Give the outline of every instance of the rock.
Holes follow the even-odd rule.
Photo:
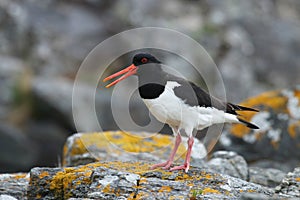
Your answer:
[[[18,200],[12,196],[8,195],[0,195],[0,200]]]
[[[13,174],[0,174],[0,200],[4,200],[23,199],[27,199],[27,188],[29,181],[29,177],[27,173],[17,173]]]
[[[218,173],[225,174],[238,178],[245,180],[248,180],[249,175],[248,172],[248,167],[246,162],[244,158],[236,153],[234,152],[218,151],[212,154],[212,158],[209,160],[207,164],[209,168]]]
[[[153,177],[149,172],[150,163],[142,162],[123,162],[115,161],[113,162],[99,162],[81,166],[68,168],[35,168],[31,170],[30,175],[31,177],[28,192],[28,199],[40,199],[45,198],[49,199],[62,198],[76,198],[107,199],[116,198],[120,199],[127,198],[145,198],[149,199],[153,198],[158,199],[175,198],[192,198],[190,197],[213,199],[237,199],[244,193],[262,193],[271,196],[275,193],[270,189],[262,186],[225,175],[208,172],[204,169],[192,167],[188,174],[181,171],[170,172],[163,170],[156,170],[152,172],[161,173],[160,177]]]
[[[289,172],[282,181],[280,185],[275,188],[276,193],[281,194],[294,196],[292,197],[300,197],[300,168],[298,167],[299,168],[295,168],[293,172]]]
[[[231,92],[227,94],[228,99],[232,101],[239,102],[246,98],[260,93],[265,90],[270,90],[274,88],[286,88],[292,85],[298,84],[296,76],[300,73],[299,58],[295,54],[293,49],[299,47],[299,21],[297,21],[299,14],[299,3],[293,0],[289,2],[283,1],[277,3],[270,1],[263,2],[259,1],[250,3],[246,0],[237,2],[223,1],[211,1],[207,2],[207,19],[203,23],[209,27],[213,27],[213,33],[209,32],[204,35],[205,41],[212,35],[221,41],[219,45],[215,46],[214,51],[216,56],[214,58],[222,73],[226,88]],[[211,41],[204,43],[204,48],[209,48],[214,47],[215,43]],[[279,30],[287,30],[287,26],[289,31],[282,32]],[[243,85],[243,87],[235,87],[238,85]],[[281,13],[279,18],[277,12]],[[288,71],[284,66],[288,66]]]
[[[36,151],[37,149],[35,144],[25,135],[23,131],[9,124],[0,123],[0,155],[1,159],[0,162],[1,172],[10,172],[21,171],[25,169],[29,170],[32,166],[32,165],[36,160],[37,155]]]
[[[24,64],[18,59],[14,57],[10,56],[4,56],[0,54],[1,63],[0,64],[0,94],[1,92],[0,99],[0,119],[5,120],[7,120],[8,116],[9,116],[14,104],[17,100],[17,94],[18,84],[21,78],[23,77],[24,73]]]
[[[169,154],[173,145],[174,137],[160,134],[152,134],[144,132],[135,133],[119,131],[109,132],[95,133],[79,133],[69,137],[64,147],[63,160],[63,166],[75,166],[92,162],[99,160],[102,161],[109,161],[113,160],[126,161],[144,160],[145,161],[162,162],[168,159]],[[192,155],[192,164],[198,165],[202,163],[201,159],[201,154],[205,154],[203,147],[199,141],[195,139],[194,148]],[[183,162],[185,156],[187,139],[183,137],[183,141],[179,147],[176,160],[178,163]]]
[[[140,133],[133,133],[118,131],[114,132],[92,133],[86,133],[76,134],[69,137],[64,147],[63,164],[65,166],[76,166],[91,163],[97,161],[127,161],[142,160],[148,162],[162,162],[166,160],[173,145],[172,142],[174,138],[171,136],[156,134],[158,135],[153,135],[144,132]],[[257,167],[252,167],[248,168],[248,165],[243,157],[234,152],[218,151],[212,154],[211,159],[207,161],[198,157],[202,149],[193,148],[191,165],[197,167],[202,167],[208,169],[209,172],[224,174],[228,175],[265,186],[274,187],[280,183],[285,173],[277,169],[265,169]],[[186,148],[183,142],[179,149],[177,163],[183,162]],[[161,173],[151,172],[148,176],[161,178]],[[196,140],[195,143],[195,147],[200,146],[200,142]]]
[[[227,131],[221,135],[220,142],[223,148],[227,150],[234,151],[240,154],[248,161],[263,161],[267,160],[281,163],[282,169],[286,171],[292,170],[297,164],[300,156],[300,147],[298,144],[300,140],[300,86],[293,89],[287,89],[279,91],[275,91],[267,92],[255,97],[253,97],[241,103],[242,105],[257,108],[261,111],[257,113],[253,112],[244,112],[242,113],[246,120],[251,121],[259,126],[261,129],[252,130],[240,124],[235,124]],[[288,164],[288,170],[285,165]]]
[[[0,194],[7,198],[26,199],[98,199],[168,199],[172,198],[179,199],[283,199],[299,197],[299,180],[300,168],[296,168],[293,172],[288,173],[282,181],[283,172],[275,169],[248,168],[247,164],[241,156],[234,152],[219,151],[214,153],[210,161],[206,162],[202,161],[200,165],[193,163],[188,173],[182,171],[171,171],[160,169],[150,170],[151,165],[158,160],[165,160],[172,146],[173,137],[159,134],[153,135],[146,133],[133,133],[118,131],[114,132],[90,133],[75,134],[68,139],[64,149],[64,167],[55,168],[43,167],[38,167],[31,169],[29,174],[0,174]],[[180,145],[178,162],[183,160],[186,146]],[[192,160],[200,161],[194,154]],[[72,167],[65,167],[68,165],[77,165]]]
[[[292,200],[296,200],[299,199],[295,197],[291,197],[276,195],[276,194],[271,197],[267,195],[258,193],[245,193],[244,195],[243,193],[239,199],[242,200],[272,200],[285,199]]]
[[[274,187],[280,184],[286,174],[282,171],[277,169],[269,168],[265,169],[256,167],[249,167],[249,181],[255,183],[265,186],[272,187]]]

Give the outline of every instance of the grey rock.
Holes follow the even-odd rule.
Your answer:
[[[275,188],[276,193],[281,194],[288,195],[294,197],[300,197],[300,168],[298,167],[299,168],[295,168],[293,172],[290,172],[285,176],[280,185]]]
[[[0,195],[0,200],[18,200],[12,196],[8,195]]]
[[[10,172],[21,171],[24,169],[30,169],[32,165],[36,160],[37,154],[36,149],[37,151],[37,146],[28,138],[24,132],[17,128],[11,125],[7,124],[0,123],[0,138],[1,136],[0,145],[0,155],[1,159],[0,164],[2,172]]]
[[[16,100],[16,91],[19,85],[18,85],[23,76],[25,70],[24,69],[25,67],[21,60],[17,58],[10,56],[5,56],[0,54],[0,61],[1,59],[0,68],[0,94],[1,92],[0,101],[0,119],[5,120],[7,120],[8,116],[9,116],[14,104]]]
[[[274,187],[280,184],[286,174],[283,171],[276,169],[269,168],[265,169],[256,167],[249,167],[249,181],[255,183],[266,186],[270,187]]]
[[[248,180],[248,166],[244,158],[236,153],[234,152],[220,151],[218,151],[213,153],[211,160],[207,161],[208,168],[212,169],[214,171],[222,174],[226,174],[231,176],[245,180]]]
[[[0,174],[0,199],[2,200],[6,200],[6,199],[10,200],[17,199],[22,199],[26,200],[27,198],[27,189],[29,181],[29,177],[28,174],[24,173],[18,173],[14,174]]]
[[[100,162],[87,165],[64,169],[54,168],[35,168],[31,170],[31,177],[28,192],[28,198],[31,199],[38,197],[49,199],[60,198],[76,198],[105,199],[116,198],[120,199],[129,198],[161,199],[172,198],[186,199],[194,195],[198,198],[205,199],[238,199],[243,194],[249,192],[255,192],[264,194],[270,197],[274,196],[274,191],[269,188],[226,175],[209,172],[203,169],[192,167],[187,174],[182,171],[171,172],[162,170],[158,170],[162,173],[162,177],[155,177],[151,176],[150,171],[147,173],[141,171],[149,169],[150,163],[132,162]],[[168,178],[175,175],[175,178]]]
[[[293,200],[297,200],[297,198],[295,197],[286,196],[282,195],[283,196],[277,195],[276,194],[271,197],[267,195],[263,194],[255,193],[245,193],[244,195],[243,193],[239,199],[244,200],[273,200],[284,199]]]

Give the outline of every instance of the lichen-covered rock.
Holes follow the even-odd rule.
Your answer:
[[[85,164],[100,160],[101,161],[113,161],[117,160],[122,161],[130,161],[139,160],[159,162],[166,161],[173,146],[174,137],[160,134],[152,134],[143,132],[135,133],[119,131],[107,131],[109,132],[93,133],[79,133],[69,137],[64,147],[63,160],[63,166],[76,166],[81,164]],[[198,164],[202,153],[206,154],[205,150],[199,141],[195,141],[192,157],[192,165],[198,158]],[[183,138],[183,141],[179,147],[176,160],[182,163],[186,152],[186,138]]]
[[[225,149],[237,152],[243,156],[247,161],[272,160],[280,162],[284,161],[285,162],[280,164],[283,166],[288,165],[286,169],[290,170],[297,166],[295,164],[299,160],[300,154],[300,86],[293,89],[288,89],[277,91],[267,92],[255,97],[249,99],[240,104],[247,106],[257,108],[261,111],[257,113],[253,112],[243,112],[244,119],[251,121],[259,126],[261,129],[252,130],[240,124],[236,124],[231,127],[229,131],[225,132],[221,137],[220,142]]]
[[[230,176],[208,172],[208,170],[192,167],[188,173],[181,171],[176,171],[172,172],[164,170],[150,170],[151,163],[141,162],[123,162],[116,161],[112,162],[99,162],[86,165],[61,169],[62,168],[35,168],[30,171],[31,178],[28,193],[28,199],[56,199],[79,198],[102,199],[110,199],[114,198],[123,199],[167,199],[171,198],[178,199],[198,198],[217,199],[236,199],[245,193],[261,193],[270,196],[274,194],[273,190],[256,184],[247,182]]]
[[[29,177],[27,173],[16,173],[14,174],[0,174],[0,199],[2,200],[10,198],[8,197],[10,196],[19,199],[26,199],[27,187],[29,181]]]
[[[293,172],[289,172],[278,187],[274,188],[276,189],[276,193],[282,194],[295,196],[296,197],[300,197],[300,167],[296,168],[295,168]]]

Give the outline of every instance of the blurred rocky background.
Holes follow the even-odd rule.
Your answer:
[[[34,0],[0,0],[0,172],[28,171],[34,166],[59,166],[63,144],[68,136],[76,132],[72,117],[72,91],[74,79],[82,61],[95,46],[107,38],[122,31],[132,28],[146,26],[156,26],[174,29],[182,32],[190,36],[202,44],[215,61],[222,75],[229,100],[238,103],[249,97],[258,95],[264,91],[290,88],[300,84],[300,2],[296,0],[222,0],[189,0],[159,1],[135,0],[123,1],[69,0],[46,0],[42,1]],[[99,115],[99,119],[104,130],[114,130],[118,129],[112,118],[110,107],[110,91],[96,97],[96,105],[105,115]],[[141,102],[137,102],[133,109],[133,116],[147,111]],[[293,128],[298,143],[292,144],[299,148],[299,137],[300,129],[298,125]],[[293,115],[291,123],[299,121],[299,115]],[[228,145],[228,138],[223,139],[223,149]],[[265,145],[260,145],[261,151],[271,148]],[[286,127],[277,127],[276,129],[290,130],[284,122]],[[284,158],[290,154],[281,152]],[[232,140],[239,144],[241,140]],[[255,154],[260,155],[259,148]],[[278,125],[277,120],[271,123]],[[289,146],[288,139],[284,144]],[[254,161],[258,158],[249,157]],[[287,114],[289,118],[288,112],[279,111]]]

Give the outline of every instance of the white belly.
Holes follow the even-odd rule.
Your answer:
[[[183,100],[177,97],[174,93],[173,88],[180,86],[177,82],[167,82],[165,90],[158,98],[154,99],[142,99],[152,114],[160,121],[174,127],[178,127],[180,129],[191,130],[195,129],[200,130],[217,123],[232,122],[237,122],[236,116],[229,114],[217,109],[209,107],[192,106],[185,104]]]

